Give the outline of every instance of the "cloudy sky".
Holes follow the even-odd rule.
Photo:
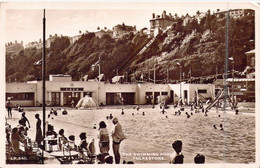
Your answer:
[[[109,30],[114,26],[123,22],[127,25],[136,25],[138,30],[144,27],[149,27],[149,21],[152,17],[152,12],[160,16],[165,9],[167,13],[177,13],[179,16],[188,13],[191,15],[195,14],[197,10],[205,12],[209,9],[214,12],[218,8],[224,10],[230,8],[242,8],[246,5],[241,4],[205,2],[201,3],[187,2],[183,3],[169,2],[126,2],[122,3],[118,2],[111,2],[107,3],[101,2],[93,2],[65,3],[64,2],[54,3],[49,2],[43,3],[28,3],[10,3],[4,4],[5,14],[5,42],[16,41],[24,41],[24,44],[34,41],[38,41],[42,36],[42,28],[43,8],[46,8],[46,29],[47,36],[55,34],[73,36],[78,34],[80,29],[82,32],[89,31],[97,31],[97,27],[104,28],[105,25]]]

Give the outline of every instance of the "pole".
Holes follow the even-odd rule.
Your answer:
[[[225,82],[224,84],[225,92],[224,110],[225,112],[226,110],[226,103],[228,91],[227,81],[226,81],[228,76],[228,64],[229,58],[228,60],[229,56],[228,58],[229,52],[228,53],[229,49],[229,12],[231,11],[228,11],[226,17],[226,31],[225,38],[226,36],[225,41],[226,45],[225,54],[225,65],[224,74],[225,74],[224,76],[225,78],[223,82]]]
[[[43,101],[43,107],[42,105],[43,109],[43,139],[45,139],[45,53],[46,55],[45,50],[45,39],[46,29],[45,27],[46,25],[45,10],[44,8],[43,26],[43,48],[42,63],[42,77],[43,85],[42,83],[43,87],[42,85]],[[44,163],[44,153],[42,153],[43,158],[43,162],[41,163]],[[43,141],[44,149],[45,147],[45,141]]]
[[[234,108],[234,103],[235,105],[234,100],[234,56],[233,58],[232,65],[233,63],[232,68],[232,79],[233,77],[232,82],[232,105],[233,107],[231,108]]]
[[[190,66],[190,84],[191,82],[191,78],[192,74],[191,76],[192,70]]]
[[[167,67],[167,85],[169,82],[169,69]]]
[[[126,70],[126,84],[128,81],[127,80],[128,76],[128,72]]]
[[[216,79],[217,81],[218,71],[218,67],[216,67]]]
[[[155,66],[155,62],[154,65],[154,83],[155,85],[156,75],[155,72],[156,74]]]
[[[99,57],[99,65],[98,63],[99,67],[99,73],[98,86],[98,106],[99,104],[99,94],[100,80],[100,63],[101,65],[100,59],[100,55]]]
[[[181,81],[182,79],[181,75],[182,71],[181,73],[182,69],[181,68],[182,68],[180,64],[180,97],[181,99],[182,97],[181,85]]]
[[[150,82],[150,70],[149,68],[148,75],[148,82]]]

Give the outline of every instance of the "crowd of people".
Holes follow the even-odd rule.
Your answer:
[[[110,119],[115,126],[111,136],[110,135],[105,121],[99,121],[98,136],[99,141],[98,143],[99,149],[99,153],[97,156],[93,138],[89,144],[87,140],[86,131],[79,134],[80,143],[78,144],[75,143],[76,135],[69,135],[68,138],[64,135],[65,130],[61,129],[56,133],[53,125],[49,124],[47,126],[47,130],[45,136],[50,138],[47,145],[52,146],[56,145],[58,150],[64,150],[77,151],[78,153],[79,163],[92,163],[94,159],[92,159],[96,157],[97,163],[104,164],[113,164],[111,163],[119,164],[121,159],[120,152],[120,145],[126,137],[123,132],[122,126],[119,122],[118,118],[113,116],[113,114],[111,114],[105,118],[108,120]],[[32,145],[29,144],[34,141],[27,136],[27,132],[31,127],[30,123],[27,117],[26,118],[26,114],[22,109],[21,118],[18,122],[17,127],[12,128],[6,121],[6,142],[11,146],[14,153],[20,153],[32,150]],[[39,114],[35,114],[36,123],[35,144],[38,147],[45,150],[46,144],[44,144],[43,133],[41,128],[42,122]],[[176,140],[172,145],[176,155],[170,163],[177,164],[182,164],[184,159],[184,155],[182,153],[182,141]],[[190,113],[185,112],[186,116],[188,119],[192,117],[193,113],[198,113],[203,112],[207,117],[208,110],[204,110],[203,104],[199,103],[199,106],[197,106],[192,103],[186,105],[190,106]],[[181,101],[179,104],[175,104],[173,108],[180,107],[179,111],[175,111],[174,115],[179,116],[181,115],[182,111],[185,111],[184,105]],[[197,154],[194,158],[194,163],[205,163],[205,156],[201,154]],[[7,104],[8,118],[12,118],[12,112],[11,101],[8,99]],[[166,115],[167,113],[166,109],[170,108],[165,104],[163,106],[159,106],[162,110],[159,112]],[[48,118],[54,118],[51,116],[58,116],[57,110],[51,109]],[[114,157],[109,155],[110,146],[112,146]],[[68,115],[68,111],[66,109],[62,109],[62,115]],[[21,151],[20,147],[20,143],[24,144],[24,151]],[[140,105],[132,107],[138,111],[140,110]],[[123,161],[124,164],[133,164],[132,160],[128,162]],[[223,125],[221,123],[219,127],[220,130],[224,130]],[[123,108],[120,115],[126,115]],[[215,123],[213,126],[214,129],[218,129]],[[145,117],[145,113],[144,111],[140,113]],[[94,125],[93,129],[96,129],[96,125]],[[152,108],[155,108],[154,104]],[[168,118],[167,114],[165,117]],[[236,115],[238,112],[236,110]]]
[[[41,155],[41,151],[39,147],[37,142],[31,139],[28,135],[28,131],[31,127],[30,123],[26,116],[26,112],[22,112],[17,126],[12,126],[8,123],[6,118],[6,122],[5,124],[6,142],[6,157],[7,163],[20,163],[18,158],[25,158],[22,160],[26,163],[42,163],[41,160],[42,156]]]
[[[97,156],[93,138],[89,144],[87,141],[86,131],[79,134],[80,142],[77,146],[75,143],[75,136],[71,135],[67,138],[64,133],[64,129],[59,130],[58,135],[54,130],[54,126],[48,123],[48,129],[46,134],[48,141],[48,145],[57,145],[57,150],[69,150],[78,151],[79,155],[78,159],[81,160],[77,163],[81,164],[88,163],[92,163],[96,155],[97,162],[97,163],[104,164],[104,163],[109,164],[114,163],[119,164],[121,156],[120,155],[119,148],[122,141],[126,138],[123,132],[121,124],[119,122],[118,118],[111,114],[106,118],[112,120],[112,122],[115,126],[114,130],[111,135],[112,143],[112,148],[114,156],[113,158],[109,153],[110,149],[110,137],[106,122],[104,121],[99,122],[98,135],[99,142],[98,143],[99,149],[99,153]],[[49,115],[55,115],[56,111],[52,107]],[[97,129],[95,123],[93,129]],[[37,138],[37,134],[36,132],[36,140]],[[122,109],[122,113],[124,113],[123,111]]]

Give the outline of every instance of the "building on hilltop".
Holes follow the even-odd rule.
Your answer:
[[[25,48],[34,48],[38,49],[42,48],[42,43],[35,41],[33,42],[31,42],[25,45]]]
[[[108,29],[104,30],[105,29],[101,29],[100,31],[95,32],[95,36],[100,38],[104,35],[106,35],[104,34],[111,36],[109,37],[113,37],[113,31]]]
[[[189,23],[192,22],[193,18],[194,17],[192,17],[187,13],[185,17],[184,15],[183,22],[183,26],[185,26]]]
[[[155,16],[155,13],[152,14],[152,19],[150,21],[150,32],[151,36],[155,36],[161,31],[163,31],[167,29],[167,27],[171,26],[174,22],[174,19],[170,12],[169,15],[167,15],[165,9],[160,17],[160,15]]]
[[[14,42],[16,43],[10,42],[5,44],[6,50],[6,52],[11,53],[15,53],[20,51],[24,49],[23,42],[22,40],[21,43],[20,43],[16,41]]]
[[[136,26],[131,26],[125,25],[123,22],[121,25],[119,24],[113,27],[113,38],[119,38],[124,37],[122,36],[131,32],[135,33],[136,31]]]
[[[82,35],[76,35],[72,37],[68,37],[70,41],[70,44],[72,44],[76,42]]]
[[[213,14],[218,18],[222,18],[226,16],[227,12],[229,12],[229,16],[232,18],[240,18],[246,16],[254,16],[255,14],[254,10],[248,9],[233,9],[222,11],[219,10],[221,9],[217,9],[217,11]]]
[[[205,12],[203,12],[197,11],[195,17],[194,15],[194,19],[196,19],[197,23],[200,24],[200,23],[202,19],[202,18],[206,17],[207,13]]]

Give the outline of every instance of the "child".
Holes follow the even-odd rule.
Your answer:
[[[197,154],[194,158],[195,165],[196,164],[204,164],[205,162],[205,156],[201,154]]]

